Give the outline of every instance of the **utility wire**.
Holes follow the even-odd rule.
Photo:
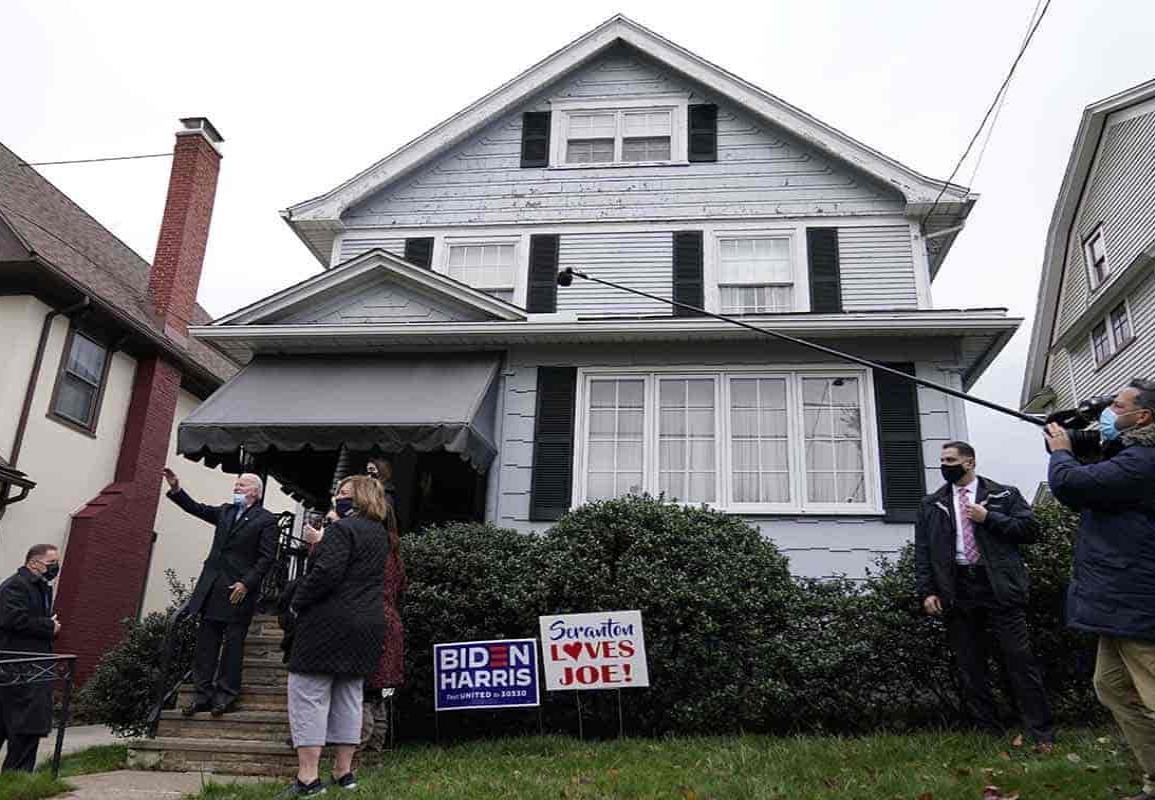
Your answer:
[[[98,158],[70,160],[35,162],[21,162],[22,166],[28,167],[54,165],[81,164],[142,159],[166,157],[172,157],[172,152],[123,156]]]
[[[931,207],[922,218],[920,224],[924,225],[932,214],[961,167],[1000,101],[1010,83],[1016,69],[1046,14],[1051,4],[1051,0],[1046,0],[1041,11],[1031,27],[994,99],[988,108],[981,122],[945,183],[944,183]]]

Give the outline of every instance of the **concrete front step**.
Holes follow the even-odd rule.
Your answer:
[[[246,638],[244,646],[244,656],[246,660],[253,658],[263,660],[281,660],[283,653],[281,646],[282,636],[250,635]]]
[[[284,741],[278,743],[265,741],[217,738],[191,739],[166,737],[130,741],[128,747],[128,765],[130,769],[150,769],[166,771],[199,771],[226,774],[277,777],[289,777],[296,773],[297,763],[295,751]]]
[[[244,685],[241,693],[236,700],[233,710],[238,712],[259,711],[285,711],[287,707],[287,692],[285,687],[279,686],[262,686]],[[194,691],[192,687],[186,684],[181,690],[178,697],[178,708],[192,702],[194,695]]]
[[[272,686],[283,687],[287,686],[288,669],[279,656],[272,658],[246,657],[243,662],[242,681],[242,687],[255,686]]]
[[[233,712],[215,718],[205,711],[185,718],[180,711],[164,711],[158,726],[158,736],[163,738],[249,740],[253,741],[284,742],[290,734],[288,712],[264,711]]]

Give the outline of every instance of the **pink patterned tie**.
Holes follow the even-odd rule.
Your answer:
[[[961,517],[962,533],[964,554],[968,564],[976,564],[980,559],[980,555],[974,535],[974,522],[964,512]],[[969,503],[969,489],[965,488],[959,489],[960,509],[964,509]]]

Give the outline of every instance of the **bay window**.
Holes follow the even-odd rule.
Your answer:
[[[736,369],[719,371],[588,372],[580,379],[574,497],[576,503],[644,492],[691,504],[703,503],[739,513],[877,513],[880,505],[873,426],[865,425],[872,413],[868,374],[858,370],[757,371]]]

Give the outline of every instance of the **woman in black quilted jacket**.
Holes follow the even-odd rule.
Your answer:
[[[310,571],[299,581],[292,600],[292,611],[297,615],[294,640],[289,661],[288,706],[293,743],[298,753],[298,776],[281,797],[311,796],[327,789],[318,776],[318,765],[323,745],[335,746],[334,783],[344,789],[356,786],[351,760],[360,741],[364,678],[375,671],[385,636],[383,597],[385,564],[388,556],[388,537],[385,525],[392,513],[379,482],[365,476],[354,476],[341,482],[336,497],[337,521],[329,526],[312,554]]]

